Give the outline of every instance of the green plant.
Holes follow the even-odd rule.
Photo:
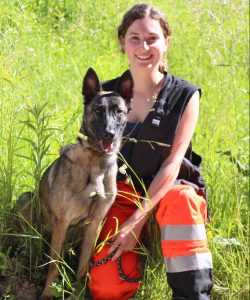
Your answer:
[[[43,162],[45,158],[48,153],[50,146],[47,142],[50,137],[54,132],[56,128],[51,128],[49,124],[51,115],[45,113],[46,102],[45,104],[36,104],[32,107],[28,109],[27,120],[22,122],[27,126],[28,130],[28,137],[22,137],[21,139],[28,143],[28,147],[30,150],[30,156],[23,155],[19,155],[19,156],[32,162],[32,171],[26,171],[27,175],[31,176],[33,178],[34,194],[34,199],[38,199],[39,183],[46,166]]]

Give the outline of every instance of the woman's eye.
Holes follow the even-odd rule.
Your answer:
[[[132,36],[134,37],[131,37],[131,40],[136,41],[140,39],[136,36]]]
[[[150,37],[148,40],[149,43],[152,43],[156,41],[157,39],[157,37],[153,36],[154,37]]]

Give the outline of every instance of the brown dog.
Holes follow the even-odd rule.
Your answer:
[[[67,228],[80,222],[87,223],[84,228],[80,259],[77,274],[77,279],[82,280],[86,273],[100,225],[115,199],[116,191],[117,157],[122,137],[122,133],[126,123],[127,115],[131,105],[132,85],[132,78],[129,71],[125,72],[119,80],[117,90],[113,92],[106,92],[101,90],[101,85],[97,76],[94,70],[90,68],[84,77],[83,84],[84,107],[85,109],[81,131],[85,138],[79,139],[79,143],[70,147],[70,150],[61,156],[45,171],[40,184],[40,197],[43,204],[52,223],[52,233],[50,257],[55,261],[59,261],[65,237]],[[56,263],[50,263],[45,287],[39,299],[52,299],[50,291],[50,286],[58,274]]]

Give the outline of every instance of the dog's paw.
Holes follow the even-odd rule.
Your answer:
[[[82,282],[83,281],[86,274],[86,271],[82,270],[80,271],[78,271],[76,277],[78,282]]]

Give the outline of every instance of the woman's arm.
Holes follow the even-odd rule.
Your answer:
[[[175,135],[170,155],[168,157],[163,163],[160,169],[156,175],[150,186],[148,190],[148,194],[151,200],[154,205],[158,203],[165,195],[167,191],[171,188],[178,175],[181,163],[183,159],[191,140],[197,123],[199,111],[199,93],[197,90],[191,98],[187,106],[181,119]]]
[[[172,186],[178,175],[181,163],[189,145],[195,128],[197,123],[199,111],[199,93],[197,90],[193,95],[189,101],[181,119],[175,135],[170,155],[168,157],[163,163],[148,189],[148,193],[149,201],[145,200],[142,203],[142,208],[137,209],[133,215],[119,228],[119,232],[116,237],[113,244],[110,248],[109,253],[115,250],[119,245],[119,248],[113,258],[113,260],[117,259],[121,254],[124,251],[133,249],[138,241],[142,229],[152,208],[156,206]]]

